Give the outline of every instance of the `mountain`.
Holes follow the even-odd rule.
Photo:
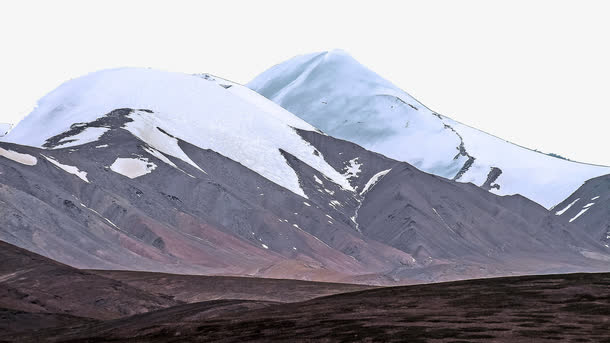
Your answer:
[[[268,98],[331,136],[351,141],[369,150],[377,152],[396,160],[405,161],[424,171],[447,178],[466,183],[471,182],[496,194],[507,195],[520,194],[548,208],[562,201],[589,179],[610,173],[610,167],[591,165],[564,160],[519,146],[468,126],[432,111],[405,92],[365,67],[343,51],[335,51],[299,56],[275,66],[255,78],[247,86]]]
[[[552,209],[555,215],[569,225],[574,225],[582,228],[594,239],[600,242],[610,249],[610,175],[605,175],[587,181],[577,190],[572,195]]]
[[[368,150],[353,143],[331,137],[248,88],[208,74],[190,75],[134,68],[100,71],[67,82],[41,99],[36,109],[0,141],[0,239],[77,268],[147,271],[185,274],[232,275],[375,284],[400,284],[504,275],[607,270],[608,248],[582,231],[575,229],[536,203],[518,195],[501,197],[468,183],[461,183],[426,173],[411,165]]]

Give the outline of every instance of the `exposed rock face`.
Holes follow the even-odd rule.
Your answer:
[[[522,273],[608,270],[607,251],[603,244],[580,231],[570,229],[559,219],[537,204],[520,196],[499,197],[471,184],[459,183],[420,171],[413,166],[318,132],[316,128],[246,87],[216,77],[184,75],[151,70],[126,68],[95,73],[68,82],[42,99],[38,108],[0,141],[0,239],[78,268],[143,270],[173,273],[238,275],[379,284],[406,283]],[[449,132],[458,144],[449,151],[457,173],[473,155],[477,158],[465,175],[475,168],[478,157],[460,149],[459,137],[431,116],[442,132]],[[423,108],[413,104],[407,108],[423,112]],[[403,103],[386,96],[383,101]]]
[[[582,256],[583,251],[603,256],[603,247],[587,236],[569,230],[544,208],[522,197],[499,197],[468,184],[461,184],[422,172],[406,163],[395,161],[350,143],[311,131],[296,131],[329,166],[348,178],[351,190],[339,185],[319,171],[286,151],[279,151],[296,175],[306,198],[284,188],[237,162],[174,137],[187,158],[181,159],[159,152],[125,128],[135,110],[119,109],[91,122],[78,124],[77,128],[107,128],[98,140],[65,148],[43,149],[0,142],[0,148],[37,159],[35,165],[0,156],[0,215],[0,239],[79,268],[149,270],[175,273],[248,275],[313,280],[346,281],[385,284],[457,279],[481,276],[560,271],[590,271],[607,269],[607,264]],[[144,161],[156,167],[134,178],[125,170],[112,170],[110,166],[119,158]],[[83,131],[73,128],[59,135],[62,142]],[[140,111],[141,115],[156,116],[153,111]],[[157,131],[168,136],[167,128],[157,127]],[[59,141],[52,136],[47,142]]]
[[[602,243],[610,252],[610,175],[606,175],[586,181],[576,192],[552,209],[553,213],[571,228],[572,232],[584,230],[593,239]]]
[[[489,191],[490,190],[494,188],[496,189],[500,189],[500,185],[496,184],[495,182],[502,173],[501,169],[496,167],[492,167],[489,173],[485,182],[481,187],[482,188]]]

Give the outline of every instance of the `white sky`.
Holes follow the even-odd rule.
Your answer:
[[[30,111],[36,100],[66,80],[100,69],[124,66],[139,66],[192,73],[206,72],[244,83],[274,64],[298,54],[341,48],[346,50],[362,63],[401,87],[433,110],[516,143],[547,152],[555,152],[575,160],[609,165],[610,95],[610,5],[605,1],[362,1],[270,1],[96,1],[55,1],[1,1],[0,6],[0,122],[16,122]]]

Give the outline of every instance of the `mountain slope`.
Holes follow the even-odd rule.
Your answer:
[[[99,319],[112,319],[150,311],[180,304],[181,302],[153,293],[149,293],[124,283],[70,267],[0,241],[0,308],[37,313],[68,315]]]
[[[574,226],[574,230],[583,230],[594,239],[601,242],[610,249],[610,175],[605,175],[587,181],[569,197],[551,210],[554,214],[568,225]]]
[[[236,275],[377,284],[407,283],[520,273],[607,270],[607,248],[584,233],[570,230],[561,220],[533,202],[521,197],[500,197],[479,188],[424,173],[410,165],[367,150],[355,144],[319,133],[315,128],[247,88],[209,75],[182,75],[143,69],[123,69],[99,72],[67,82],[41,100],[39,107],[10,133],[0,145],[0,239],[76,267],[94,269],[121,269],[172,273]]]
[[[213,316],[223,312],[252,307],[269,302],[292,302],[308,300],[316,297],[352,291],[365,290],[373,287],[359,285],[256,278],[187,275],[126,271],[79,270],[0,241],[0,341],[5,342],[6,335],[21,333],[40,335],[36,330],[66,326],[70,327],[126,317],[136,314],[151,312],[164,308],[173,307],[175,313],[184,313],[181,309],[188,308],[185,303],[208,301],[208,315]],[[25,340],[21,338],[14,340],[20,342],[41,340],[37,338]],[[198,317],[202,315],[203,306],[195,306],[199,310]]]
[[[110,342],[122,341],[139,342],[241,342],[248,341],[267,342],[272,341],[309,342],[313,341],[386,342],[534,342],[607,342],[610,338],[607,323],[610,305],[610,274],[570,274],[484,279],[401,287],[391,287],[339,294],[298,303],[278,304],[238,301],[214,301],[183,305],[122,319],[42,331],[37,334],[27,333],[2,338],[15,342],[32,341],[56,342],[79,341]]]
[[[357,165],[359,173],[349,180],[361,197],[350,218],[357,223],[356,229],[365,236],[392,246],[413,256],[415,263],[395,268],[389,276],[398,280],[453,280],[457,278],[473,278],[488,275],[508,275],[510,270],[518,270],[522,273],[554,273],[572,271],[597,265],[600,271],[608,269],[605,260],[609,252],[607,248],[586,234],[585,230],[564,224],[543,207],[522,196],[498,196],[473,185],[456,182],[423,172],[406,163],[398,162],[364,149],[358,145],[313,132],[299,130],[299,134],[312,143],[324,156],[337,156],[331,164],[336,167]],[[582,255],[595,260],[577,266]]]
[[[381,153],[391,158],[407,162],[426,172],[463,182],[470,182],[501,195],[521,194],[548,208],[562,201],[587,179],[610,173],[610,168],[573,162],[556,158],[518,146],[455,121],[432,111],[405,92],[360,64],[344,52],[336,51],[299,56],[275,66],[264,72],[249,83],[249,87],[330,135],[357,143],[367,149]]]

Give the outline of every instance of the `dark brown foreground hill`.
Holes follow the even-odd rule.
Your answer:
[[[72,342],[242,342],[246,341],[335,342],[587,342],[610,342],[610,273],[598,274],[571,274],[499,278],[410,286],[382,288],[328,296],[298,303],[278,303],[255,301],[221,300],[183,305],[121,319],[42,331],[4,338],[15,341]]]
[[[210,311],[206,312],[199,305],[192,307],[198,316],[225,313],[231,310],[256,307],[258,303],[243,300],[260,300],[260,304],[303,301],[321,296],[373,288],[372,286],[273,279],[185,275],[128,271],[87,271],[74,268],[4,242],[0,241],[0,338],[18,341],[38,341],[40,333],[34,331],[39,329],[98,323],[104,320],[116,319],[149,312],[155,317],[155,310],[171,308],[184,317],[180,304],[207,301]],[[29,338],[6,338],[25,331]],[[211,301],[219,299],[239,299],[225,303]],[[160,313],[160,320],[164,320],[167,314]],[[234,305],[244,302],[244,307]]]
[[[4,312],[3,316],[14,315],[23,312],[36,313],[42,317],[42,314],[57,314],[68,315],[64,318],[72,316],[100,319],[113,319],[151,311],[184,303],[159,294],[147,292],[124,283],[74,268],[33,253],[4,242],[0,241],[0,309],[14,310]]]
[[[88,271],[124,283],[149,292],[159,293],[187,303],[226,299],[255,300],[277,302],[294,302],[303,301],[322,296],[357,291],[374,288],[373,286],[339,283],[319,282],[311,282],[296,280],[247,277],[222,276],[185,275],[147,272],[95,270]]]

